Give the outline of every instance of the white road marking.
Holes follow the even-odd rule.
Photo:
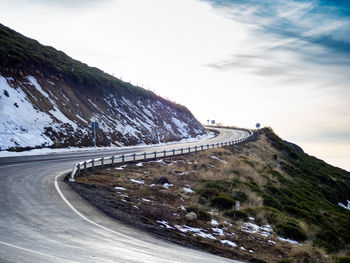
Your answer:
[[[132,239],[139,240],[129,236],[113,230],[99,224],[89,219],[79,212],[66,198],[63,194],[59,187],[57,178],[63,174],[60,174],[58,174],[55,178],[54,185],[55,183],[55,187],[60,196],[67,205],[79,216],[86,221],[100,228],[105,230],[123,237],[127,239]],[[72,170],[70,170],[63,173],[64,174],[69,172]]]
[[[68,262],[72,262],[77,263],[76,261],[66,260],[68,259],[59,258],[56,256],[55,256],[40,252],[30,249],[15,245],[11,244],[6,242],[0,241],[0,244],[6,246],[14,248],[25,251],[30,253],[35,254],[42,256],[48,257],[56,259],[62,259]]]

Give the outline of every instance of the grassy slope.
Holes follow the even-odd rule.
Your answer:
[[[230,231],[237,233],[231,240],[245,247],[254,247],[254,258],[266,262],[277,262],[282,258],[294,258],[294,262],[333,262],[333,257],[324,257],[325,253],[339,255],[350,255],[350,212],[337,204],[350,198],[350,173],[327,164],[320,160],[304,153],[297,147],[285,142],[275,135],[271,129],[266,128],[261,130],[261,138],[257,141],[238,146],[216,149],[185,156],[183,161],[168,165],[151,163],[142,169],[136,166],[124,171],[100,171],[96,176],[84,176],[78,180],[77,186],[91,192],[89,196],[96,196],[91,190],[100,185],[109,189],[107,195],[97,199],[100,201],[106,198],[104,209],[111,202],[115,204],[119,197],[110,196],[115,185],[123,186],[129,189],[133,189],[128,178],[133,177],[148,182],[143,187],[128,191],[129,197],[141,207],[146,207],[147,203],[141,204],[139,199],[142,197],[154,200],[152,214],[158,216],[154,218],[147,214],[147,209],[141,213],[141,218],[147,218],[147,222],[157,225],[156,220],[166,220],[172,225],[185,223],[206,229],[211,229],[209,220],[215,211],[215,219],[220,222],[230,221],[233,225]],[[273,246],[259,238],[252,239],[246,234],[241,232],[241,222],[247,220],[248,216],[254,217],[256,223],[262,226],[269,222],[279,236],[303,242],[303,247],[286,248],[284,244]],[[181,190],[184,186],[193,188],[196,193],[187,198],[183,204],[188,212],[194,211],[199,218],[196,222],[187,222],[177,200],[174,196],[184,196]],[[149,187],[153,179],[164,175],[174,183],[174,187],[160,193]],[[213,241],[210,246],[222,251],[227,250]],[[237,200],[241,202],[241,210],[237,211],[233,209]],[[196,238],[192,241],[207,244],[206,240]],[[130,204],[119,202],[123,209]],[[172,213],[180,214],[180,218],[173,218]],[[171,209],[166,213],[164,209],[170,205]],[[230,258],[230,252],[222,252]],[[236,253],[233,258],[241,258]],[[159,194],[166,195],[158,199]],[[114,206],[111,210],[120,208]]]
[[[304,153],[281,139],[270,129],[266,128],[261,130],[262,140],[267,140],[259,146],[267,149],[265,158],[257,158],[252,155],[242,158],[248,167],[248,170],[241,165],[230,171],[238,176],[232,180],[221,179],[217,180],[202,180],[203,187],[200,191],[206,194],[211,191],[210,202],[213,203],[213,198],[220,196],[239,200],[244,203],[248,201],[249,193],[256,193],[263,201],[263,205],[249,206],[243,211],[248,215],[255,216],[262,212],[261,221],[268,221],[280,235],[299,241],[312,240],[315,245],[325,248],[329,252],[337,252],[345,249],[349,250],[350,240],[350,212],[337,205],[339,201],[344,203],[350,196],[350,172],[331,166],[323,161]]]
[[[107,86],[133,93],[141,92],[146,94],[148,91],[133,86],[111,76],[96,68],[87,65],[71,58],[61,51],[59,51],[49,46],[43,46],[37,41],[26,37],[5,26],[0,24],[0,61],[3,68],[8,67],[18,69],[25,71],[31,68],[39,69],[41,71],[53,74],[61,74],[64,78],[69,78],[81,85],[96,87],[109,85]]]
[[[269,129],[264,129],[264,133],[270,141],[274,148],[283,152],[279,159],[284,175],[267,167],[264,173],[269,173],[273,175],[273,180],[269,180],[263,189],[256,189],[255,191],[264,197],[264,204],[273,208],[268,214],[270,221],[275,224],[278,231],[287,233],[293,238],[299,232],[291,228],[289,231],[285,226],[290,222],[303,221],[315,232],[311,235],[306,235],[305,238],[312,238],[314,243],[325,248],[330,252],[340,251],[350,244],[350,212],[337,205],[338,202],[343,202],[350,198],[350,174],[344,170],[334,167],[314,157],[298,151],[284,142]],[[260,190],[265,190],[261,194]]]

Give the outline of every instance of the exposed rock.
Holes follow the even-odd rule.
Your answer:
[[[196,213],[192,212],[188,213],[187,213],[185,217],[187,218],[185,219],[189,221],[193,221],[197,220],[197,216]]]
[[[171,184],[171,182],[165,177],[159,177],[161,178],[156,178],[151,182],[154,184],[160,184],[162,185],[167,184]]]

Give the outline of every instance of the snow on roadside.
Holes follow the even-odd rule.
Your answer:
[[[163,220],[164,221],[157,220],[156,222],[162,226],[164,226],[168,229],[174,229],[174,227],[170,226],[168,222]]]
[[[117,186],[113,188],[116,190],[124,191],[128,190],[127,189],[123,187],[119,187]]]
[[[101,147],[78,147],[58,148],[52,149],[48,148],[36,149],[20,152],[0,151],[0,157],[28,156],[38,155],[55,154],[77,152],[89,152],[87,151],[95,152],[99,151],[112,150],[116,151],[120,150],[131,149],[139,150],[141,148],[147,148],[153,146],[159,146],[172,145],[176,146],[178,144],[190,142],[197,142],[203,140],[208,140],[216,136],[211,133],[207,133],[209,134],[200,135],[194,138],[184,139],[176,142],[172,142],[155,144],[144,144],[144,143],[133,146],[127,146],[119,147],[115,146]],[[35,110],[35,114],[31,115],[33,119],[37,119],[41,120],[41,122],[35,124],[37,125],[41,123],[46,117],[49,122],[52,121],[49,115],[42,113],[35,118],[37,112]],[[35,140],[41,139],[40,134],[32,133],[36,136],[32,136],[33,138],[26,140],[34,143],[27,146],[34,146],[38,144],[34,144]],[[47,137],[41,142],[51,145],[52,141]],[[2,117],[2,112],[4,112],[2,109],[2,105],[0,102],[0,116]],[[2,134],[1,138],[8,142],[7,138]],[[33,127],[34,120],[33,121],[27,120],[33,125],[30,127]],[[38,132],[44,128],[38,127]],[[0,140],[1,145],[8,145],[1,142]],[[5,117],[0,119],[5,121]],[[10,147],[15,145],[10,144]],[[0,82],[2,77],[0,75]],[[30,109],[26,111],[30,112]],[[33,109],[34,112],[34,108],[30,105]],[[0,132],[2,132],[1,129],[0,127]]]
[[[238,247],[237,244],[231,241],[227,240],[222,240],[220,241],[222,244],[226,244],[229,245],[233,247]]]
[[[216,240],[216,238],[211,234],[203,233],[207,230],[204,230],[200,228],[191,227],[186,225],[182,226],[178,225],[175,225],[175,228],[179,230],[181,232],[185,233],[189,232],[193,233],[194,236],[199,236],[207,239]]]

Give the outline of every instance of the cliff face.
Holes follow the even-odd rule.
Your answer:
[[[98,121],[100,128],[97,133],[97,143],[101,146],[165,142],[198,136],[205,133],[204,129],[187,108],[164,99],[151,92],[124,82],[78,61],[72,59],[63,53],[52,48],[41,45],[37,41],[27,38],[0,24],[0,146],[2,150],[10,148],[60,147],[73,146],[92,146],[92,135],[91,122]]]

